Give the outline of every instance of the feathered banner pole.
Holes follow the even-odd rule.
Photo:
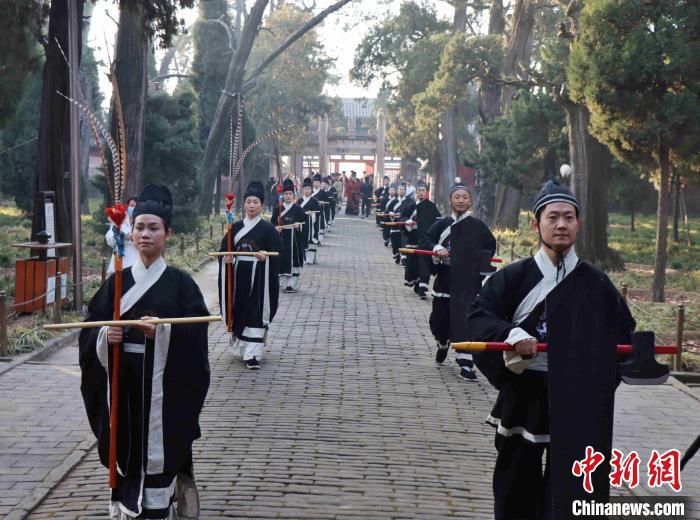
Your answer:
[[[127,177],[126,152],[126,138],[124,120],[115,74],[113,68],[109,75],[113,90],[114,113],[117,119],[117,140],[115,141],[103,124],[96,118],[85,101],[71,98],[60,92],[58,94],[79,107],[86,116],[100,155],[112,203],[110,207],[105,208],[105,212],[112,222],[112,229],[115,241],[113,253],[114,257],[114,280],[113,321],[119,321],[121,316],[120,310],[121,304],[123,263],[125,252],[125,233],[120,229],[127,216],[127,205],[122,202]],[[110,406],[109,487],[117,488],[117,458],[118,436],[120,358],[121,344],[113,344],[111,350]],[[106,142],[112,161],[112,174],[103,150],[102,139]]]
[[[108,180],[108,184],[112,183],[113,205],[104,210],[113,223],[112,231],[115,238],[114,254],[114,287],[113,320],[118,321],[121,317],[121,306],[123,263],[125,252],[125,234],[120,227],[127,217],[127,205],[122,202],[127,178],[126,139],[124,119],[115,72],[112,68],[109,76],[113,90],[114,111],[117,121],[117,155],[112,150],[112,160],[114,167],[113,178]],[[113,489],[117,487],[117,460],[118,438],[119,391],[120,356],[121,344],[112,344],[112,372],[110,396],[111,400],[110,413],[110,445],[109,468],[109,486]]]
[[[241,168],[248,154],[257,146],[263,142],[277,135],[289,127],[283,127],[267,133],[260,137],[239,153],[243,137],[242,133],[243,113],[243,101],[240,93],[236,93],[237,115],[234,128],[234,119],[231,117],[230,146],[229,156],[230,160],[230,169],[228,191],[225,195],[225,212],[227,224],[227,253],[233,253],[233,238],[232,229],[234,221],[234,212],[237,183]],[[233,267],[233,262],[228,262],[227,267],[227,279],[226,294],[227,312],[224,318],[229,332],[233,331],[233,291],[235,271]]]

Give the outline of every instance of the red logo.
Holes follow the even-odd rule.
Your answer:
[[[656,450],[652,450],[650,458],[647,465],[648,473],[648,485],[651,487],[661,487],[666,483],[676,492],[680,492],[682,488],[680,477],[680,450],[672,449],[661,454]]]
[[[630,488],[634,488],[639,484],[640,478],[639,470],[640,462],[640,458],[636,451],[633,451],[624,458],[623,453],[617,449],[613,449],[611,463],[610,484],[614,487],[621,487],[622,483],[626,482]]]
[[[596,470],[598,466],[604,462],[605,458],[603,454],[594,450],[590,445],[586,449],[586,455],[584,459],[580,461],[575,461],[572,468],[573,475],[579,477],[583,476],[584,480],[583,485],[585,491],[589,493],[593,493],[592,479],[591,474]]]

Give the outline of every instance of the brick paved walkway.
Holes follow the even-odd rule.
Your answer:
[[[372,222],[358,219],[342,219],[319,251],[319,264],[305,268],[299,294],[281,294],[280,311],[271,328],[262,371],[249,373],[230,352],[222,326],[210,327],[212,384],[202,418],[203,438],[195,443],[195,467],[202,497],[202,518],[491,518],[490,476],[494,459],[493,430],[482,423],[496,395],[482,377],[476,385],[460,381],[450,353],[450,362],[438,368],[433,360],[432,340],[427,325],[430,302],[421,302],[402,286],[402,270],[392,262]],[[622,387],[617,399],[616,445],[625,451],[638,449],[644,460],[646,448],[685,448],[700,430],[700,403],[669,384],[659,388]],[[71,447],[58,440],[47,448],[60,450],[62,458],[80,456],[87,428],[79,398],[77,366],[21,366],[0,377],[0,392],[27,391],[26,414],[38,420],[49,410],[61,409],[61,414],[52,414],[58,424],[73,424],[76,442]],[[107,503],[106,474],[92,449],[31,514],[29,518],[104,518]],[[8,490],[30,488],[18,477],[28,473],[37,488],[43,474],[34,472],[44,461],[17,456],[15,467],[28,466],[24,474],[4,470],[6,461],[0,457],[0,508],[0,517],[20,504]],[[0,439],[3,448],[20,426],[32,440],[17,450],[36,448],[34,442],[45,425],[17,418],[11,427],[5,427],[6,405],[0,405]],[[30,385],[39,386],[38,379],[54,373],[56,391],[33,392]],[[700,490],[700,464],[695,460],[685,488]],[[205,292],[212,292],[213,265],[197,276]],[[648,403],[660,403],[652,412]]]

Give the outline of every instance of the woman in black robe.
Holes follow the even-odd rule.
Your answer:
[[[285,179],[283,183],[283,204],[274,206],[270,223],[277,229],[282,239],[283,249],[280,258],[280,285],[285,288],[285,292],[296,292],[303,264],[304,255],[302,226],[306,221],[306,215],[301,207],[294,203],[294,183],[289,179]],[[296,226],[291,228],[281,226]]]
[[[316,199],[312,196],[313,186],[310,177],[303,180],[303,186],[302,191],[303,197],[299,199],[297,203],[306,214],[306,221],[303,226],[302,231],[304,239],[304,250],[309,254],[305,256],[305,261],[311,264],[315,264],[316,260],[317,250],[319,243],[320,217],[321,207]]]
[[[253,256],[221,257],[219,275],[219,289],[220,305],[223,317],[229,315],[227,263],[233,263],[232,304],[232,339],[239,344],[241,357],[249,369],[259,369],[268,328],[276,313],[279,294],[279,257],[267,256],[261,252],[282,252],[282,242],[276,229],[260,217],[264,201],[264,189],[260,182],[254,181],[249,184],[244,196],[245,218],[233,224],[232,229],[233,251],[250,252],[258,253]],[[220,251],[228,251],[228,236],[223,236]]]
[[[110,519],[142,518],[157,519],[180,517],[197,518],[199,507],[192,466],[192,442],[201,436],[198,420],[208,389],[210,376],[208,357],[207,324],[145,325],[128,328],[106,327],[82,330],[79,340],[82,394],[91,427],[98,441],[100,461],[108,468],[110,428],[109,397],[112,359],[111,345],[120,344],[120,372],[117,459],[118,468],[117,487],[111,491]],[[135,319],[204,316],[209,314],[200,290],[189,275],[165,264],[162,255],[167,240],[172,233],[170,225],[172,204],[169,191],[163,186],[146,186],[135,209],[133,237],[140,256],[134,266],[124,269],[122,279],[121,319]],[[89,303],[86,321],[112,320],[116,278],[112,274]]]

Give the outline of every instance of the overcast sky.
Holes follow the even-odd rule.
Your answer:
[[[372,85],[367,91],[351,83],[348,74],[352,66],[355,49],[370,28],[379,20],[389,12],[397,12],[401,1],[354,0],[339,11],[328,17],[320,27],[319,32],[327,53],[331,57],[336,58],[336,74],[341,77],[339,83],[326,89],[326,94],[344,97],[376,97],[378,85]],[[105,50],[107,40],[109,47],[109,55],[113,57],[114,53],[113,49],[117,25],[107,15],[108,10],[114,19],[118,19],[118,8],[110,1],[100,0],[94,8],[89,40],[91,46],[98,49],[98,54],[104,62],[108,62]],[[451,17],[453,11],[445,2],[435,1],[436,7],[442,16]],[[195,21],[197,8],[180,11],[180,15],[190,25]],[[106,98],[111,90],[104,74],[100,74],[101,86]],[[316,13],[334,2],[331,0],[318,0]]]

